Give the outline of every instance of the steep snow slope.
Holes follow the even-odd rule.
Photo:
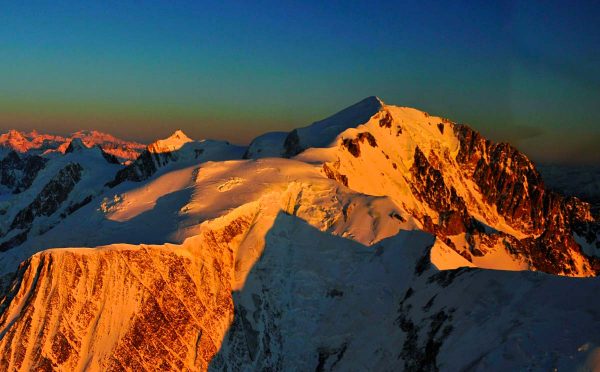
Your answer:
[[[365,195],[354,192],[320,174],[320,167],[292,160],[282,159],[263,159],[240,161],[210,162],[174,170],[162,169],[144,183],[126,182],[112,189],[107,189],[98,197],[37,239],[32,239],[0,256],[0,273],[10,273],[23,259],[45,247],[94,246],[115,243],[160,243],[167,242],[180,243],[197,233],[202,222],[222,215],[242,205],[255,202],[266,196],[272,196],[274,206],[284,203],[282,208],[310,222],[321,229],[354,239],[365,244],[371,244],[396,233],[401,229],[416,229],[420,225],[409,216],[405,214],[387,197]]]

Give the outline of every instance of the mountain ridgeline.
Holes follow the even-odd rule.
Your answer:
[[[600,220],[596,210],[572,193],[564,195],[549,187],[528,157],[508,144],[491,142],[470,127],[411,108],[388,105],[371,96],[328,118],[289,132],[265,133],[244,147],[216,140],[192,140],[181,131],[144,147],[97,132],[79,132],[69,138],[12,131],[0,137],[0,285],[4,293],[0,303],[0,370],[396,370],[419,371],[456,370],[534,370],[596,368],[600,353],[599,301],[593,296],[600,288]]]

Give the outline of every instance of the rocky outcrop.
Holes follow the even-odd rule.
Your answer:
[[[39,156],[33,155],[19,155],[16,151],[12,151],[0,161],[0,184],[6,187],[14,193],[19,193],[29,188],[38,174],[44,167],[47,161],[47,160]]]
[[[324,164],[323,167],[324,174],[330,179],[335,180],[339,182],[345,186],[348,187],[348,177],[342,174],[337,171],[335,165],[331,168],[328,164]]]
[[[346,138],[342,140],[342,146],[346,148],[354,157],[360,157],[360,144],[366,142],[372,147],[377,147],[377,143],[375,137],[371,133],[367,132],[361,132],[354,138]]]
[[[571,253],[575,252],[585,257],[585,254],[573,236],[579,226],[594,224],[589,205],[576,198],[563,196],[547,190],[540,175],[531,161],[523,154],[508,144],[502,143],[492,143],[467,126],[457,124],[455,131],[460,141],[460,149],[456,159],[468,177],[476,183],[485,201],[494,206],[500,215],[515,228],[533,237],[521,240],[514,249],[529,256],[539,270],[573,275],[576,271]],[[587,256],[588,264],[592,271],[598,273],[595,269],[598,265],[597,258]]]
[[[546,192],[541,176],[527,157],[508,144],[504,143],[493,143],[485,139],[478,133],[465,125],[456,125],[455,131],[460,143],[460,149],[456,159],[458,163],[469,177],[478,185],[484,199],[487,203],[495,205],[499,214],[510,223],[526,233],[539,234],[544,228],[550,215],[558,212],[561,203],[559,195]]]
[[[287,136],[284,141],[283,146],[283,151],[282,156],[289,158],[294,156],[298,154],[304,150],[300,143],[300,139],[298,135],[298,130],[292,130]]]
[[[69,194],[81,179],[81,173],[83,169],[78,163],[70,163],[62,169],[48,182],[37,196],[28,206],[17,213],[10,226],[11,229],[26,229],[30,227],[34,219],[40,216],[49,216],[56,212],[61,206],[64,201],[68,198]]]
[[[148,151],[144,151],[140,155],[133,163],[118,171],[114,179],[105,185],[112,188],[126,181],[140,182],[141,181],[150,178],[157,170],[156,163],[160,163],[160,156],[164,156],[166,159],[170,157],[170,153],[162,154],[161,155],[152,153]]]

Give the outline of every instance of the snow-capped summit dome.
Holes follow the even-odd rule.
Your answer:
[[[148,146],[148,151],[154,153],[160,153],[174,151],[179,149],[185,144],[193,141],[184,132],[180,130],[176,130],[172,135],[165,139],[158,140]]]
[[[339,134],[350,128],[353,128],[365,123],[374,115],[384,108],[385,104],[378,96],[369,96],[329,117],[304,127],[295,129],[289,133],[281,132],[273,132],[264,134],[254,139],[251,143],[244,157],[247,158],[256,158],[276,156],[292,157],[307,149],[312,147],[317,148],[329,147],[335,140]]]

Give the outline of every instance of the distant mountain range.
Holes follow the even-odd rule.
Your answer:
[[[79,131],[65,137],[57,135],[43,134],[33,131],[28,133],[15,130],[11,130],[6,133],[0,135],[0,155],[13,151],[22,154],[29,154],[42,155],[54,153],[64,153],[72,139],[79,139],[88,147],[99,146],[107,153],[112,155],[123,161],[134,160],[145,149],[145,145],[136,142],[121,140],[109,134],[96,131]]]
[[[595,295],[600,289],[600,227],[598,173],[575,177],[572,169],[541,167],[541,173],[525,155],[506,143],[492,143],[470,127],[411,108],[388,105],[370,96],[328,118],[289,132],[265,133],[244,147],[216,140],[193,140],[180,131],[146,146],[98,132],[78,132],[66,137],[11,131],[0,136],[0,276],[4,294],[0,307],[0,370],[374,370],[535,370],[600,368],[600,302]]]

